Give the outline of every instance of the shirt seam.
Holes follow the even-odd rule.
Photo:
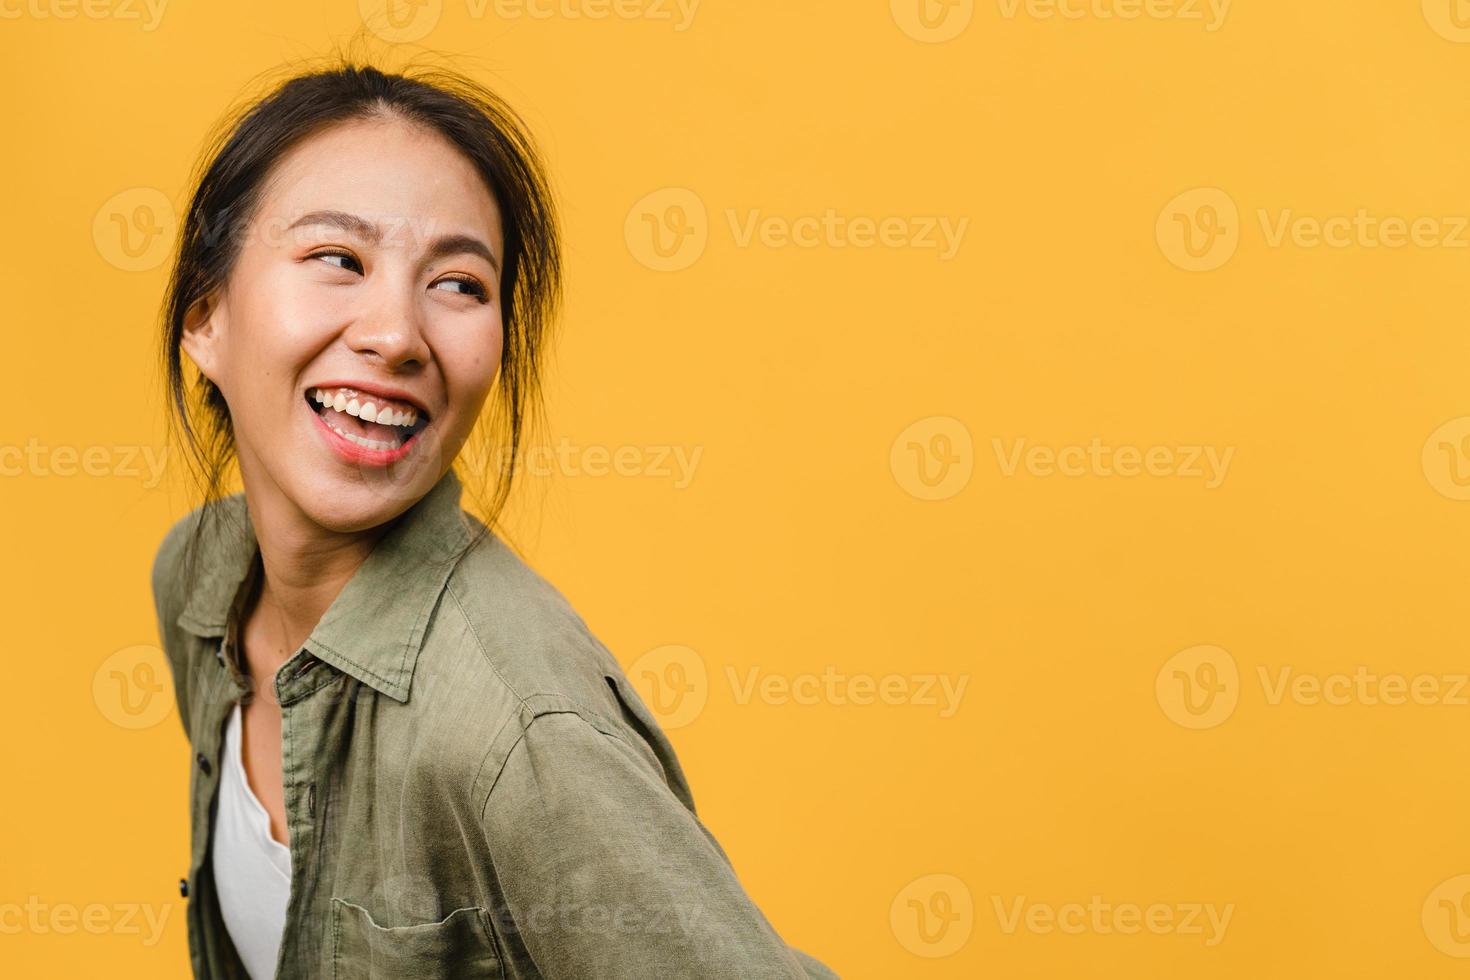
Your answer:
[[[471,617],[453,586],[452,576],[446,580],[445,591],[455,603],[484,661],[514,699],[519,710],[511,714],[502,724],[490,740],[490,745],[476,770],[470,784],[471,795],[481,778],[503,734],[512,723],[522,719],[524,713],[530,709],[525,699],[493,661]],[[483,814],[491,792],[500,775],[498,771],[486,792],[485,801],[480,807],[480,818],[483,823]],[[521,732],[511,744],[506,753],[506,758],[524,735],[526,725],[522,723]]]
[[[309,638],[311,644],[319,647],[336,657],[351,665],[372,679],[393,690],[403,690],[403,682],[390,680],[372,669],[361,664],[339,650],[316,638]],[[383,693],[391,693],[390,690]],[[318,689],[313,687],[312,691]]]
[[[320,682],[311,687],[303,689],[287,696],[284,700],[280,701],[279,706],[283,708],[292,705],[329,686],[338,681],[340,674],[331,672],[339,669],[325,661],[321,661],[328,669]],[[338,652],[322,645],[327,650],[337,656],[342,656]]]
[[[480,634],[453,585],[447,581],[445,591],[454,601],[485,662],[515,700],[519,710],[505,721],[496,732],[471,782],[471,791],[481,780],[507,727],[514,723],[519,723],[520,731],[508,746],[478,808],[479,816],[482,824],[489,800],[514,750],[537,719],[554,714],[574,714],[591,728],[610,738],[615,738],[632,747],[612,726],[571,698],[560,696],[562,706],[536,708],[518,691],[491,658]]]
[[[427,631],[427,623],[441,599],[443,594],[449,587],[449,581],[453,574],[454,566],[446,568],[443,588],[431,594],[418,613],[408,638],[404,644],[399,666],[400,677],[408,673],[407,664],[414,648],[418,647],[421,653],[424,638]],[[407,692],[410,685],[399,680],[399,685]]]
[[[528,709],[527,701],[499,668],[490,656],[481,636],[458,594],[450,581],[446,581],[445,590],[455,602],[478,649],[487,664],[514,698],[522,710]]]
[[[629,749],[636,752],[638,748],[631,743],[620,733],[609,730],[595,723],[595,716],[590,717],[574,705],[567,707],[540,711],[522,725],[520,732],[508,748],[479,808],[479,818],[483,827],[485,814],[488,809],[488,803],[510,759],[518,745],[523,742],[530,729],[536,721],[555,715],[569,714],[576,717],[589,728],[603,736],[621,743]],[[495,750],[492,748],[481,765],[481,772]],[[480,778],[477,772],[476,781]]]
[[[529,725],[530,721],[544,714],[571,712],[579,715],[593,727],[608,734],[615,734],[609,720],[602,717],[598,712],[579,701],[561,693],[522,694],[500,669],[491,656],[474,622],[452,584],[446,583],[445,590],[453,599],[484,661],[512,696],[522,715],[529,713],[531,717],[522,724]],[[557,700],[568,706],[563,708],[545,707],[538,708],[531,702],[548,698]]]

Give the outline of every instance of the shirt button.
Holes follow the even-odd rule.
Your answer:
[[[196,760],[199,767],[206,777],[212,775],[212,767],[208,759],[207,759],[202,752],[196,755]]]
[[[188,898],[188,883],[187,879],[181,878],[179,881],[179,892],[181,897]]]

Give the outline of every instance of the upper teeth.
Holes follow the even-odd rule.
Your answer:
[[[309,389],[308,396],[321,405],[378,424],[406,427],[415,426],[418,412],[411,406],[398,407],[384,399],[367,396],[350,388],[320,389]]]

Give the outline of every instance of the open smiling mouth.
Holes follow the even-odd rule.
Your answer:
[[[318,416],[325,428],[341,440],[336,447],[358,460],[389,461],[404,456],[418,435],[429,423],[428,414],[413,405],[393,399],[388,399],[345,386],[307,388],[304,396],[308,405]]]

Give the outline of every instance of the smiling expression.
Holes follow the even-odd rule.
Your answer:
[[[278,492],[319,526],[341,532],[369,529],[397,516],[439,481],[468,437],[495,381],[504,345],[500,285],[504,252],[501,216],[491,193],[469,160],[437,133],[394,116],[340,123],[308,138],[284,154],[269,177],[224,288],[188,320],[182,342],[193,361],[220,389],[227,403],[247,495]]]

